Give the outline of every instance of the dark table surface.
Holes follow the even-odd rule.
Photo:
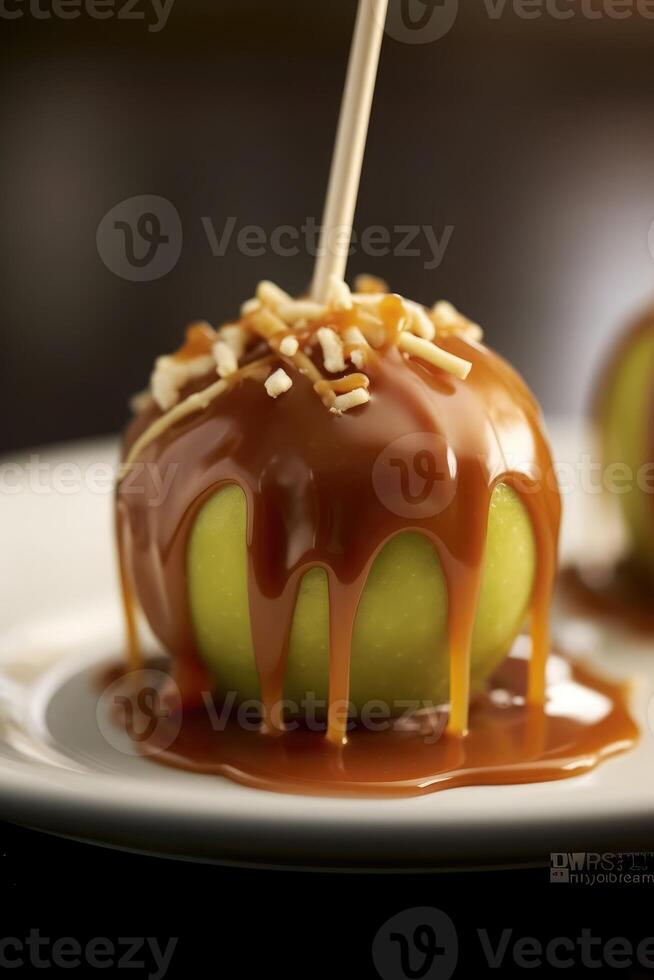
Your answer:
[[[2,922],[0,933],[0,960],[22,960],[14,975],[50,963],[49,974],[121,976],[128,967],[145,976],[203,976],[250,977],[281,974],[323,977],[406,977],[493,976],[556,975],[602,974],[617,968],[623,977],[650,976],[654,970],[654,959],[638,964],[638,944],[654,933],[651,911],[652,884],[586,886],[550,883],[549,855],[544,855],[542,867],[432,874],[339,874],[230,868],[130,854],[58,838],[0,823]],[[405,969],[397,956],[403,934],[410,944],[435,938],[435,956],[412,947]],[[505,940],[506,956],[495,968],[489,964],[484,948],[501,953]],[[167,967],[158,967],[154,951],[172,953]],[[402,911],[415,909],[390,925],[386,921]],[[452,960],[454,937],[458,937],[458,963]],[[90,944],[92,965],[83,962]],[[81,966],[77,968],[75,941],[80,951]],[[548,948],[547,944],[561,936],[564,941]],[[421,928],[432,921],[434,933]],[[70,965],[57,967],[67,956]]]

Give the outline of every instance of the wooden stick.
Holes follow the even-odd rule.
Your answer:
[[[312,299],[324,303],[331,277],[344,278],[374,89],[387,9],[388,0],[359,0],[359,4],[343,97],[323,216],[319,248],[311,291]],[[333,242],[338,235],[338,244]]]

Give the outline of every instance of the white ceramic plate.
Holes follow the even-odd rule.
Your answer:
[[[427,868],[489,865],[545,860],[551,850],[651,849],[654,838],[654,741],[646,717],[654,684],[654,645],[593,623],[558,616],[556,627],[566,644],[591,655],[603,669],[634,680],[633,711],[643,731],[637,748],[576,779],[528,785],[453,789],[418,798],[391,800],[326,799],[259,792],[222,779],[169,770],[127,753],[99,733],[91,675],[119,653],[121,632],[112,544],[110,466],[115,462],[115,443],[103,441],[28,453],[0,466],[0,596],[0,817],[57,833],[128,848],[185,857],[254,864],[350,868]],[[564,557],[599,549],[620,544],[614,528],[595,512],[596,498],[579,488],[579,458],[584,436],[569,423],[552,427],[558,458],[572,464],[576,486],[565,493]]]

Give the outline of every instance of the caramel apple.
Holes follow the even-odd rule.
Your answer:
[[[538,404],[513,368],[481,343],[481,330],[443,300],[429,310],[364,276],[351,292],[344,280],[386,7],[360,0],[324,206],[320,240],[309,296],[297,300],[269,281],[261,282],[236,319],[215,330],[206,323],[192,324],[179,351],[157,359],[148,392],[136,399],[136,416],[127,430],[116,499],[117,533],[130,667],[142,665],[138,626],[139,607],[170,658],[170,678],[159,692],[165,709],[153,714],[139,749],[162,763],[229,778],[254,788],[323,794],[414,795],[449,786],[570,778],[631,745],[637,735],[621,689],[550,653],[549,612],[556,565],[561,500]],[[527,614],[531,638],[514,642]]]
[[[482,344],[480,329],[443,301],[428,310],[366,277],[350,288],[334,277],[324,303],[293,298],[269,282],[261,283],[236,320],[215,330],[206,323],[191,324],[181,349],[156,361],[149,391],[138,397],[127,433],[117,491],[117,527],[130,667],[142,666],[137,617],[139,607],[170,657],[171,683],[160,692],[166,707],[140,749],[159,762],[278,791],[409,796],[449,786],[569,778],[632,744],[636,737],[622,686],[596,677],[550,652],[549,607],[555,573],[560,500],[538,405],[513,368]],[[517,637],[527,614],[531,638]],[[586,718],[589,693],[592,702],[603,709]]]
[[[547,618],[556,557],[560,502],[536,401],[510,366],[480,343],[480,329],[442,302],[431,311],[365,282],[352,294],[343,282],[335,282],[325,305],[296,299],[263,282],[236,322],[214,331],[205,324],[193,324],[180,351],[156,362],[149,401],[128,429],[118,507],[124,571],[155,634],[170,652],[184,703],[195,703],[205,688],[235,692],[238,699],[261,698],[264,730],[283,727],[283,699],[301,703],[308,692],[332,706],[330,737],[341,740],[349,710],[379,699],[393,712],[409,698],[436,705],[451,701],[450,729],[465,731],[470,700],[504,658],[529,610],[532,614],[534,645],[529,696],[542,701],[548,641]],[[151,507],[153,472],[160,486],[173,474],[166,499]]]
[[[604,460],[607,468],[617,465],[620,481],[619,492],[615,494],[619,503],[629,538],[632,561],[647,578],[654,577],[654,308],[650,308],[641,315],[620,340],[610,359],[600,388],[598,411],[603,441]]]

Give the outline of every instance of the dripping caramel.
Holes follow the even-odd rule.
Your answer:
[[[579,664],[571,666],[554,654],[551,661],[561,680],[561,702],[556,681],[549,688],[547,710],[525,706],[527,662],[511,655],[471,707],[470,734],[464,739],[447,736],[438,712],[398,719],[373,732],[350,721],[347,747],[336,759],[322,732],[301,725],[287,734],[277,716],[276,738],[261,737],[232,721],[217,733],[202,710],[186,714],[180,731],[173,717],[156,726],[148,740],[134,745],[152,761],[201,774],[223,776],[249,787],[291,793],[378,797],[412,797],[461,786],[510,784],[567,779],[592,770],[605,759],[629,748],[639,736],[628,710],[628,691],[618,683],[601,679]],[[590,719],[570,708],[571,689],[582,699],[590,693],[606,703],[603,717]],[[125,725],[128,716],[116,716],[117,723]],[[134,697],[126,676],[126,694]]]
[[[531,516],[539,555],[534,600],[534,662],[531,701],[542,704],[544,696],[544,663],[549,644],[547,618],[554,574],[559,517],[559,492],[537,482],[552,466],[537,405],[517,375],[492,353],[454,336],[443,340],[444,350],[473,361],[473,370],[465,383],[427,364],[406,359],[393,345],[378,353],[367,370],[374,399],[358,412],[356,430],[348,430],[348,439],[313,392],[311,378],[291,369],[293,385],[275,406],[285,406],[281,417],[258,381],[247,376],[230,383],[217,400],[168,430],[144,448],[139,458],[162,467],[176,463],[178,472],[167,501],[154,511],[147,508],[147,492],[125,495],[125,514],[135,543],[132,560],[136,593],[151,625],[178,664],[198,663],[186,597],[185,560],[188,535],[201,505],[221,486],[234,481],[243,488],[252,516],[249,586],[253,639],[265,706],[279,700],[283,684],[286,636],[293,612],[297,587],[304,572],[318,563],[327,569],[331,616],[330,692],[334,700],[347,700],[350,640],[356,611],[371,563],[385,542],[408,526],[405,520],[388,512],[375,495],[370,478],[374,461],[389,442],[410,432],[436,433],[452,448],[457,460],[455,510],[415,524],[438,551],[450,595],[451,730],[462,734],[467,727],[469,650],[483,563],[488,511],[493,490],[499,482],[514,482]],[[290,508],[278,554],[271,554],[265,500],[260,500],[260,475],[269,457],[283,458],[302,446],[307,477],[316,501],[316,522],[309,547],[294,541],[292,488],[275,488],[282,509]],[[348,472],[348,506],[341,518],[341,541],[337,553],[324,529],[335,525],[330,513],[344,494],[341,473]],[[126,451],[153,420],[137,417],[127,434]],[[506,470],[503,459],[516,457],[516,442],[529,451],[515,474]],[[293,568],[284,566],[285,554],[304,554]],[[344,464],[334,471],[334,451]],[[235,445],[239,451],[225,456],[225,447]],[[191,701],[199,692],[185,691]]]
[[[452,328],[435,338],[447,364],[467,364],[466,377],[400,351],[400,339],[410,327],[406,304],[395,294],[336,310],[291,330],[278,313],[291,299],[267,288],[248,304],[242,323],[269,344],[264,377],[283,366],[293,385],[273,403],[256,371],[241,369],[215,389],[217,394],[174,417],[151,405],[133,421],[126,433],[124,455],[160,468],[175,466],[175,479],[162,505],[148,508],[150,467],[144,466],[135,481],[140,493],[117,491],[118,538],[124,577],[157,637],[172,656],[172,673],[185,705],[184,745],[162,759],[202,771],[225,772],[252,785],[273,785],[289,740],[277,707],[283,700],[288,639],[300,582],[316,565],[326,572],[329,600],[329,700],[326,736],[306,742],[306,764],[280,777],[280,788],[301,787],[314,791],[357,792],[356,776],[347,786],[309,776],[310,766],[334,768],[329,747],[345,745],[348,719],[339,706],[348,703],[352,636],[359,602],[375,557],[393,536],[408,529],[424,535],[438,555],[447,587],[450,705],[447,733],[431,757],[407,742],[404,733],[389,734],[376,747],[353,736],[343,754],[364,752],[367,783],[383,792],[382,762],[387,751],[394,760],[393,792],[442,787],[450,770],[461,771],[454,783],[563,778],[571,755],[585,753],[594,738],[597,759],[634,738],[615,688],[612,724],[592,733],[582,725],[566,729],[565,751],[544,764],[533,744],[559,745],[556,723],[546,716],[545,666],[550,649],[549,612],[555,572],[560,513],[559,493],[547,476],[553,468],[538,405],[518,375],[500,357]],[[198,653],[190,616],[186,564],[189,537],[201,508],[221,488],[232,483],[242,488],[248,512],[247,581],[252,638],[261,694],[261,730],[278,739],[213,732],[214,749],[197,729],[193,709],[215,685]],[[470,714],[470,649],[483,568],[491,496],[500,482],[512,487],[529,513],[538,555],[530,607],[531,655],[524,669],[524,702],[521,720],[530,755],[501,753],[507,734],[491,712]],[[457,463],[443,478],[452,483],[449,506],[433,516],[409,521],[387,510],[374,491],[370,473],[379,455],[392,441],[416,432],[440,438]],[[366,349],[365,371],[349,371],[339,378],[325,379],[317,353],[316,332],[326,325],[341,335],[356,327],[373,346]],[[326,410],[337,396],[358,389],[370,390],[373,399],[346,418]],[[181,407],[215,382],[211,375],[190,381],[181,393]],[[304,348],[286,358],[276,350],[281,337],[295,335]],[[269,461],[293,458],[298,478],[288,482],[282,469],[270,471]],[[302,521],[298,521],[297,485],[302,486]],[[278,306],[270,309],[255,306],[266,299]],[[415,775],[416,750],[422,775]],[[480,776],[479,752],[486,759]]]

